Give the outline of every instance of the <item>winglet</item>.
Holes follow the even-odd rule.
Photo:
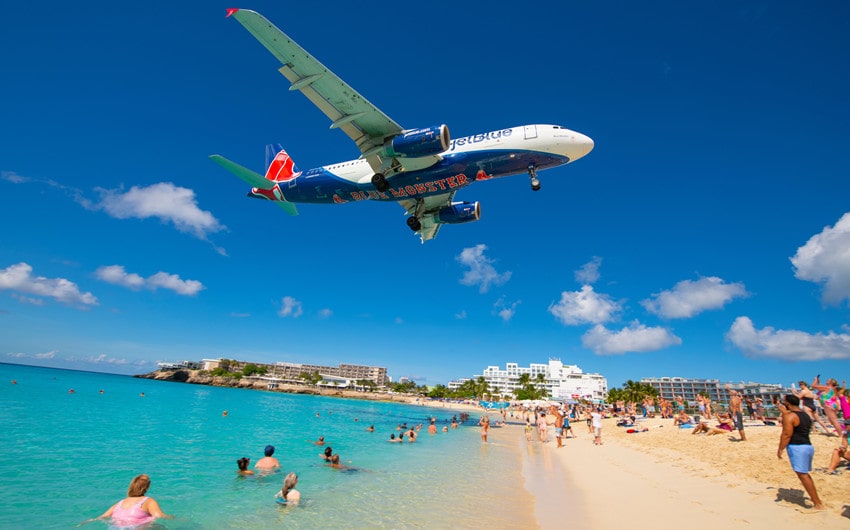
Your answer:
[[[241,8],[227,8],[226,13],[226,18],[228,18],[232,15],[236,13]]]

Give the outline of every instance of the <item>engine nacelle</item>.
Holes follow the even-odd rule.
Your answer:
[[[439,210],[434,216],[435,222],[442,224],[457,224],[478,221],[480,218],[480,202],[455,202],[450,206],[445,207]]]
[[[384,143],[382,154],[387,157],[419,157],[439,154],[447,150],[450,144],[450,137],[448,127],[444,124],[436,126],[418,129],[406,130]]]

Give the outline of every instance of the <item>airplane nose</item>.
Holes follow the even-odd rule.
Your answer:
[[[587,136],[577,132],[575,132],[571,148],[572,153],[571,161],[581,158],[589,153],[594,147],[594,143],[592,139]]]

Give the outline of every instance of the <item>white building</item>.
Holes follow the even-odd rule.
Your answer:
[[[529,374],[532,383],[538,380],[538,374],[542,374],[544,387],[551,398],[558,400],[576,400],[580,399],[600,401],[605,399],[607,395],[607,379],[601,375],[594,373],[584,373],[577,365],[563,365],[559,359],[550,359],[548,364],[533,363],[526,367],[521,367],[516,363],[506,363],[505,369],[495,366],[488,366],[480,376],[476,375],[471,379],[476,379],[483,376],[491,389],[493,394],[508,397],[514,396],[517,390],[521,388],[519,379],[522,374]],[[447,383],[449,389],[456,389],[469,379],[461,379]]]

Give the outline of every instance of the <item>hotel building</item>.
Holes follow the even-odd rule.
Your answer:
[[[500,395],[506,397],[513,397],[522,386],[518,380],[522,374],[529,374],[532,385],[537,381],[538,374],[542,374],[544,379],[543,385],[550,397],[555,400],[584,400],[603,401],[607,395],[607,379],[601,375],[594,373],[584,373],[577,365],[565,365],[558,359],[550,359],[547,364],[539,363],[533,363],[526,367],[521,367],[516,363],[506,363],[504,370],[497,366],[489,366],[485,368],[482,374],[474,376],[470,379],[476,379],[483,376],[491,391],[492,395]],[[454,390],[471,378],[463,378],[448,383],[448,388]]]
[[[246,364],[253,364],[259,367],[265,367],[267,371],[262,378],[272,381],[302,383],[302,375],[306,374],[310,375],[317,372],[326,379],[340,382],[339,386],[345,387],[350,384],[342,384],[343,379],[353,384],[360,380],[368,380],[374,382],[377,387],[384,387],[389,381],[386,368],[382,367],[347,364],[340,364],[336,367],[298,363],[280,362],[272,364],[260,363],[252,363],[245,361],[229,360],[229,371],[241,371]],[[214,370],[222,364],[223,359],[204,359],[201,363],[203,370]]]
[[[689,405],[694,406],[696,402],[696,395],[701,394],[707,395],[714,403],[729,404],[729,390],[733,389],[738,391],[746,398],[754,399],[762,398],[766,406],[773,403],[774,399],[781,399],[786,393],[791,393],[791,389],[784,388],[782,385],[751,382],[747,383],[741,382],[721,382],[716,379],[692,379],[677,377],[663,377],[659,378],[643,378],[639,382],[648,384],[659,391],[659,396],[671,401],[676,396],[682,396]]]

